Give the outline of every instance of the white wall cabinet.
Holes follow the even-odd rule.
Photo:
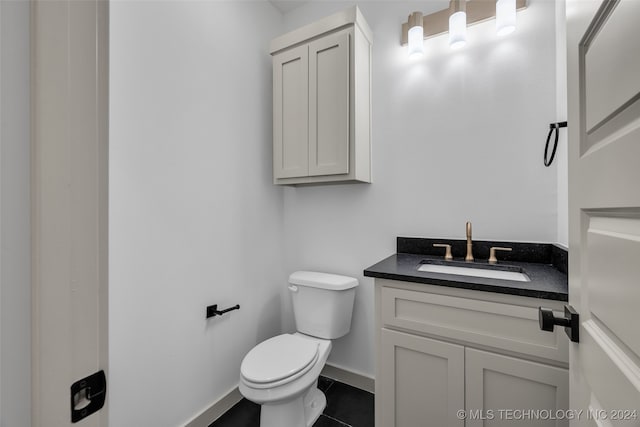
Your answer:
[[[371,182],[370,137],[370,70],[371,32],[357,6],[284,35],[272,41],[271,52],[273,59],[273,167],[274,183],[287,185],[338,182]]]
[[[562,328],[556,328],[553,333],[539,331],[536,308],[542,304],[561,314],[562,302],[380,279],[376,279],[376,331],[377,337],[376,424],[387,427],[470,426],[568,426],[568,421],[553,416],[557,411],[569,408],[568,373],[568,340]],[[459,410],[464,410],[467,418],[459,417]]]

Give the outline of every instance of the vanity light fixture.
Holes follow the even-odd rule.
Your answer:
[[[491,19],[496,17],[496,28],[499,35],[507,34],[515,30],[516,20],[516,10],[527,8],[527,0],[451,0],[448,8],[426,15],[419,12],[413,12],[406,23],[402,24],[402,45],[409,45],[408,51],[410,56],[416,55],[423,52],[423,45],[419,41],[419,31],[422,31],[422,40],[449,32],[450,47],[455,48],[463,45],[466,41],[466,26],[471,25]]]
[[[449,44],[451,48],[456,49],[463,47],[466,43],[466,28],[467,24],[466,7],[466,0],[451,0],[451,6],[452,12],[449,18]]]
[[[408,53],[410,58],[418,57],[423,55],[424,51],[423,41],[424,39],[423,16],[421,12],[414,12],[408,16]]]

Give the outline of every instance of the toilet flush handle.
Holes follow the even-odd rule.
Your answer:
[[[291,292],[298,292],[298,287],[294,285],[289,285],[288,288]]]

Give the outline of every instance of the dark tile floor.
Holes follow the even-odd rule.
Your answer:
[[[313,427],[374,427],[374,395],[370,393],[331,379],[321,376],[318,385],[319,389],[323,391],[327,398],[327,405],[323,413]],[[260,406],[247,400],[243,399],[208,427],[259,427]]]

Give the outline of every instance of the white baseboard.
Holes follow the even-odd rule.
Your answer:
[[[363,373],[353,371],[336,365],[326,364],[322,370],[321,375],[369,392],[374,394],[375,384],[375,379]]]
[[[183,427],[207,427],[242,399],[242,396],[237,387],[235,387],[222,397],[210,405],[189,421],[184,424]]]

